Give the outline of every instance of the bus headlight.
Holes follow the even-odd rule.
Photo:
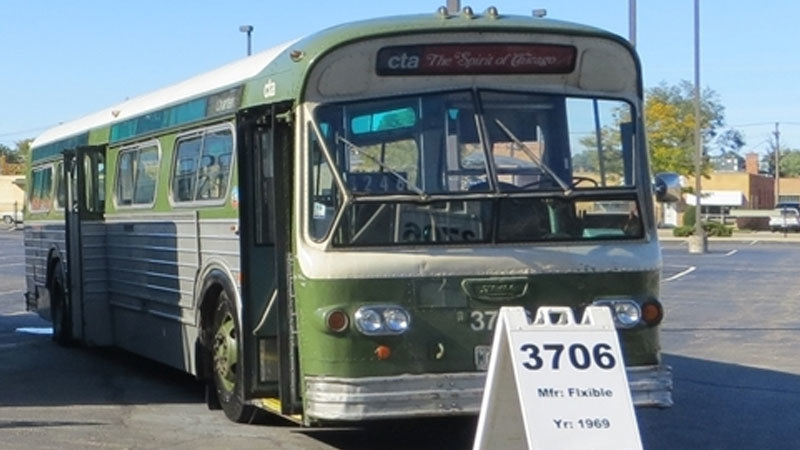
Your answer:
[[[630,328],[637,325],[641,322],[642,316],[641,308],[636,301],[629,299],[603,299],[594,301],[592,305],[599,306],[607,306],[610,310],[617,328]]]
[[[384,305],[382,306],[364,306],[359,308],[354,315],[354,322],[358,330],[365,335],[392,335],[401,334],[408,330],[410,323],[410,316],[408,312],[401,307],[392,305]]]
[[[398,308],[389,308],[383,311],[383,315],[387,328],[393,332],[400,333],[405,332],[408,328],[410,320],[408,314],[405,310]]]

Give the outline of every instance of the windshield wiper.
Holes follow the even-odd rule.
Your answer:
[[[424,191],[409,182],[409,180],[378,159],[369,154],[357,145],[342,137],[337,135],[336,139],[346,144],[351,149],[355,151],[360,155],[364,156],[394,176],[401,181],[419,196],[421,200],[427,200],[428,196]]]
[[[571,186],[566,183],[550,168],[526,145],[514,135],[508,127],[499,119],[495,119],[495,122],[508,137],[513,140],[516,145],[535,163],[551,177],[562,189],[565,195],[569,195],[571,191]]]

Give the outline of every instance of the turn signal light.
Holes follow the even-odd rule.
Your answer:
[[[651,326],[658,325],[662,321],[663,317],[663,307],[659,302],[655,301],[647,301],[642,306],[642,317],[645,323]]]

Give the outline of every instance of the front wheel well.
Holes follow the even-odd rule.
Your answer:
[[[195,346],[196,350],[196,369],[197,377],[201,380],[207,380],[211,375],[211,364],[209,352],[213,337],[213,330],[214,314],[218,307],[220,294],[225,290],[229,290],[229,295],[233,295],[228,286],[227,278],[221,271],[213,270],[207,275],[200,291],[199,324],[199,330],[198,339]]]

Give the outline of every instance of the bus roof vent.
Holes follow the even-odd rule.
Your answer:
[[[495,20],[499,18],[499,14],[498,9],[494,6],[489,6],[486,11],[486,15],[491,19]]]
[[[544,18],[547,14],[547,10],[545,9],[534,9],[532,12],[533,17],[540,18]]]
[[[450,18],[447,7],[443,6],[441,6],[437,9],[437,13],[441,18],[446,19]]]

